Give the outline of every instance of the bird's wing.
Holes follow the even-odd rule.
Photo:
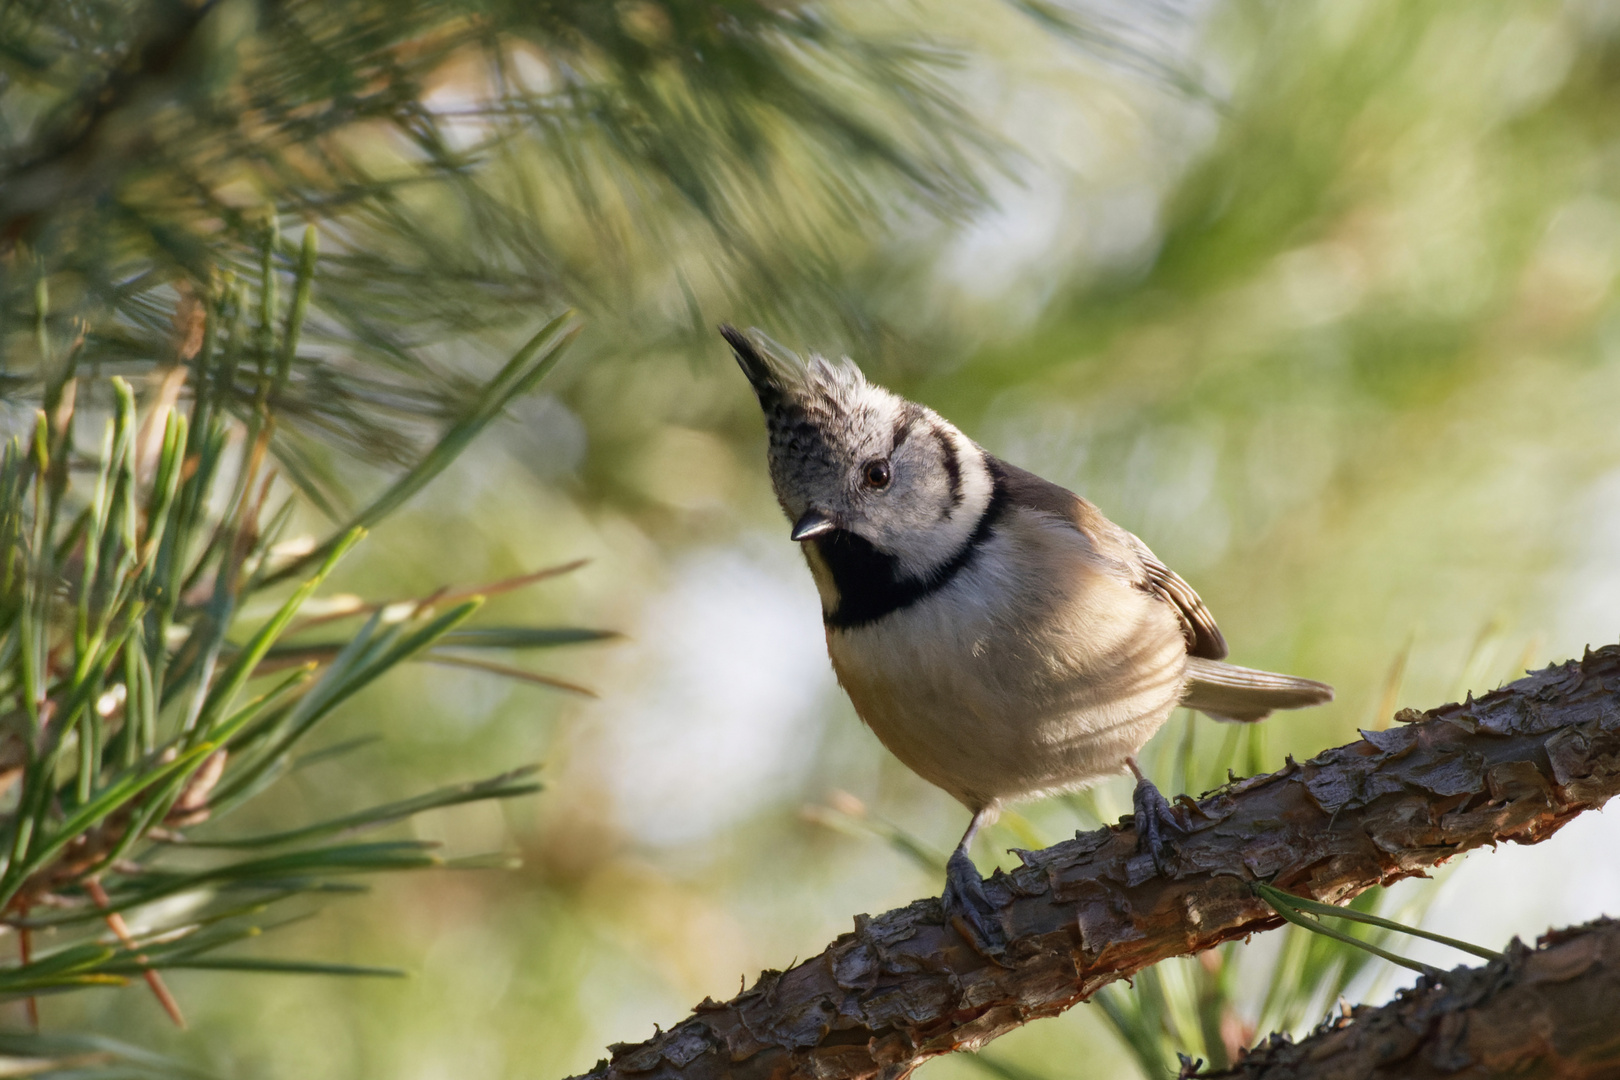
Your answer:
[[[1162,563],[1139,538],[1110,521],[1090,502],[1060,486],[1015,466],[991,457],[991,467],[1010,504],[1048,513],[1072,525],[1088,539],[1096,554],[1116,564],[1139,587],[1160,597],[1174,608],[1182,623],[1190,655],[1213,660],[1223,659],[1229,651],[1214,618],[1193,587]]]
[[[1190,655],[1213,660],[1223,660],[1228,654],[1228,647],[1210,611],[1193,588],[1177,574],[1166,566],[1133,534],[1125,534],[1140,547],[1147,582],[1175,607],[1182,617],[1188,637]]]

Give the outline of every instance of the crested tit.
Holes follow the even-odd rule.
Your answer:
[[[720,328],[765,410],[770,478],[819,591],[830,659],[859,716],[904,764],[966,805],[973,818],[947,866],[946,913],[978,946],[997,950],[1006,939],[967,852],[973,836],[1007,803],[1080,788],[1128,768],[1138,777],[1134,801],[1138,843],[1164,871],[1170,853],[1161,829],[1181,827],[1177,815],[1136,766],[1135,755],[1179,704],[1227,721],[1254,722],[1274,711],[1331,701],[1333,689],[1317,681],[1226,665],[1227,644],[1198,594],[1137,539],[1080,496],[991,455],[931,410],[868,382],[853,362],[797,361],[756,331],[745,334],[728,326]]]

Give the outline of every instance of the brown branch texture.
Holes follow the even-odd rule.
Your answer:
[[[1585,926],[1546,934],[1533,951],[1516,941],[1503,959],[1479,968],[1463,967],[1436,977],[1427,977],[1382,1008],[1358,1007],[1345,1016],[1334,1018],[1297,1044],[1277,1035],[1250,1052],[1229,1071],[1191,1074],[1200,1080],[1484,1080],[1489,1077],[1555,1077],[1561,1080],[1609,1080],[1620,1073],[1620,922],[1606,918]]]
[[[594,1080],[768,1080],[902,1077],[931,1056],[977,1047],[1023,1023],[1062,1012],[1110,983],[1172,956],[1188,955],[1283,923],[1248,887],[1260,879],[1303,897],[1340,904],[1366,889],[1416,875],[1462,852],[1502,841],[1537,843],[1620,790],[1620,646],[1606,646],[1577,661],[1550,667],[1490,694],[1422,713],[1403,709],[1399,725],[1270,774],[1239,781],[1185,805],[1193,824],[1166,876],[1138,852],[1129,820],[1037,852],[1020,852],[1024,865],[1008,875],[998,871],[985,886],[1012,938],[1008,952],[994,961],[979,953],[943,919],[937,899],[923,900],[876,918],[857,916],[854,931],[786,972],[766,971],[752,987],[728,1002],[703,1001],[687,1019],[641,1044],[617,1044],[588,1076]]]

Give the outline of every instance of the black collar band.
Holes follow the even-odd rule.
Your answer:
[[[988,538],[1007,505],[1007,492],[1000,472],[992,468],[993,484],[991,497],[972,534],[950,560],[921,577],[902,576],[895,556],[878,551],[870,542],[852,532],[837,530],[812,540],[832,577],[838,597],[837,607],[831,612],[824,612],[824,623],[830,628],[843,630],[867,625],[918,602],[948,585],[972,560]]]

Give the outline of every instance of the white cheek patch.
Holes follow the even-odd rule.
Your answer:
[[[773,480],[790,517],[810,506],[844,519],[846,527],[890,559],[899,578],[923,580],[963,556],[991,502],[994,484],[983,450],[934,412],[866,381],[851,364],[836,365],[814,356],[806,371],[806,400],[803,406],[808,422],[821,430],[828,444],[812,470],[804,461],[773,462]],[[892,457],[897,470],[919,470],[890,492],[865,489],[860,472],[867,462]],[[829,567],[806,549],[826,610],[836,610],[839,600]]]
[[[958,557],[969,542],[990,504],[994,485],[983,451],[954,427],[931,416],[954,450],[957,463],[960,500],[948,508],[944,514],[911,531],[894,546],[900,570],[908,577],[924,577]]]

